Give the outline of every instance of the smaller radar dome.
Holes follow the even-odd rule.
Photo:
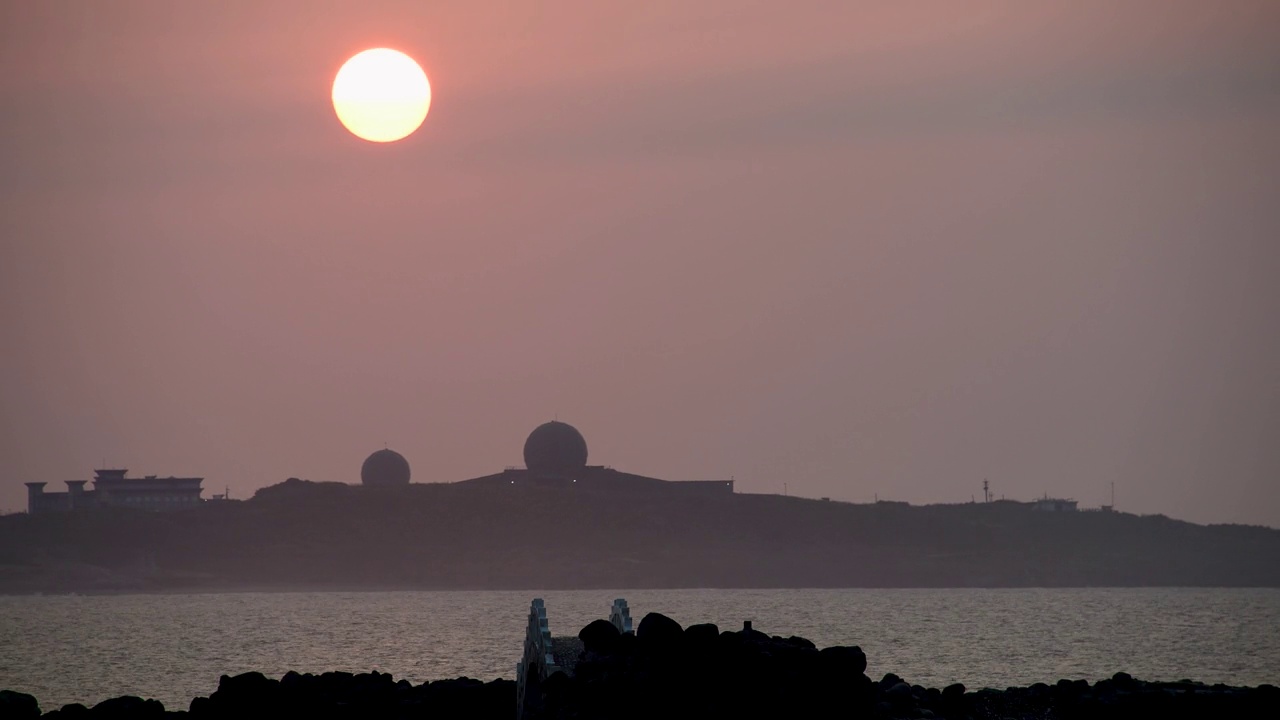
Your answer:
[[[406,459],[400,454],[389,449],[382,449],[371,454],[364,462],[361,469],[361,481],[364,486],[397,486],[410,484],[410,468]]]

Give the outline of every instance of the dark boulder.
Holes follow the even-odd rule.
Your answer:
[[[610,622],[605,620],[595,620],[586,626],[579,632],[578,637],[583,643],[584,651],[607,655],[612,654],[619,648],[621,632]]]
[[[865,654],[859,646],[833,646],[819,650],[819,658],[825,667],[843,673],[860,674],[864,673],[867,667],[867,659]],[[901,681],[896,676],[892,676],[895,680],[894,684]],[[886,675],[886,680],[890,677]]]
[[[40,717],[54,720],[83,720],[91,717],[91,712],[85,705],[78,703],[71,703],[64,706],[58,710],[51,711]]]
[[[263,673],[254,671],[233,676],[221,675],[219,682],[219,686],[213,697],[220,695],[242,698],[250,698],[275,695],[279,688],[279,682],[265,677]]]
[[[40,717],[41,713],[38,702],[34,696],[27,694],[9,690],[0,690],[0,717],[22,720]]]
[[[720,634],[718,628],[715,624],[705,623],[691,625],[683,631],[686,639],[690,644],[702,646],[707,646],[714,645]]]
[[[89,716],[95,720],[127,720],[153,718],[162,718],[166,715],[163,704],[153,699],[144,699],[134,696],[123,696],[102,701],[90,710]]]
[[[224,716],[243,713],[274,713],[283,712],[286,707],[285,698],[280,681],[267,678],[261,673],[254,671],[234,676],[221,675],[217,690],[209,696],[207,705],[198,709],[211,712],[216,716]],[[191,708],[192,714],[196,714],[197,708],[194,702]]]
[[[886,690],[894,686],[903,682],[902,678],[893,673],[887,673],[879,682],[880,690]]]
[[[637,629],[636,635],[642,647],[646,646],[654,648],[671,648],[677,646],[683,638],[683,628],[674,620],[662,614],[654,612],[646,615],[641,621]]]
[[[563,671],[557,671],[549,676],[543,683],[541,689],[543,694],[542,701],[545,714],[553,716],[562,713],[572,706],[572,681]]]
[[[912,686],[904,682],[899,682],[884,690],[884,695],[887,700],[896,706],[909,704],[913,699],[913,695]]]
[[[782,641],[793,646],[811,649],[816,649],[816,645],[811,641],[805,638],[793,635]]]
[[[630,654],[635,652],[637,643],[637,639],[634,632],[624,633],[619,637],[617,652],[623,654]]]

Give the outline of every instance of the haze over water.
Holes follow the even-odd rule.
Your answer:
[[[553,635],[574,634],[589,621],[606,616],[613,597],[627,598],[636,622],[648,611],[664,612],[685,625],[713,621],[723,629],[740,629],[743,619],[771,634],[804,636],[819,645],[858,644],[866,651],[873,679],[891,671],[915,683],[938,687],[959,681],[972,688],[1023,685],[1066,678],[1103,679],[1120,670],[1150,680],[1190,679],[1245,686],[1280,681],[1280,589],[1163,589],[989,590],[687,590],[506,592],[234,593],[229,594],[24,597],[0,597],[0,686],[34,694],[48,711],[68,702],[91,703],[128,693],[159,699],[170,709],[185,709],[192,698],[216,690],[219,675],[258,670],[276,678],[291,670],[305,672],[377,670],[416,682],[466,676],[485,680],[511,676],[522,648],[528,604],[535,595],[545,598]]]

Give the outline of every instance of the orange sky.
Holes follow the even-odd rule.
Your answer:
[[[6,3],[0,7],[0,405],[1,509],[25,508],[23,481],[85,478],[103,461],[143,474],[198,474],[237,497],[290,476],[355,482],[362,458],[385,443],[407,455],[417,481],[453,481],[517,464],[526,432],[555,414],[583,430],[594,462],[673,479],[736,478],[738,489],[860,501],[966,502],[989,477],[996,493],[1023,499],[1047,493],[1102,504],[1114,480],[1121,509],[1213,522],[1280,524],[1280,290],[1280,9],[1274,2],[1008,3],[933,4],[820,2],[255,2]],[[391,146],[365,144],[341,129],[328,102],[333,73],[355,51],[386,44],[416,57],[432,79],[432,111],[419,133]]]

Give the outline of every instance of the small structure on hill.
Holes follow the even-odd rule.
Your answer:
[[[1033,510],[1045,512],[1077,512],[1078,501],[1067,499],[1051,498],[1047,497],[1034,501],[1031,506]]]
[[[127,477],[127,469],[100,469],[95,471],[93,489],[85,490],[86,480],[66,481],[67,492],[44,492],[45,482],[28,482],[28,513],[33,514],[73,510],[92,507],[127,507],[154,511],[175,510],[200,505],[203,477],[159,477],[152,475],[136,478]]]

